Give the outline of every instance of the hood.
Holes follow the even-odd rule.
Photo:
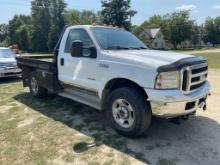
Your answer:
[[[143,67],[147,67],[157,68],[164,65],[168,65],[174,63],[179,60],[182,59],[192,57],[194,57],[195,56],[183,54],[167,51],[147,50],[106,50],[104,54],[106,55],[104,60],[114,61],[119,62],[125,63],[129,62],[131,64]]]

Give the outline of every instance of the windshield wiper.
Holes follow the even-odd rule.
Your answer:
[[[106,48],[108,49],[106,50],[125,50],[129,49],[129,47],[115,46],[111,46]]]
[[[116,46],[111,46],[106,48],[108,49],[106,50],[123,50],[136,49],[136,50],[147,49],[146,47],[130,47]]]
[[[135,49],[139,50],[144,49],[148,49],[145,47],[129,47],[129,49]]]

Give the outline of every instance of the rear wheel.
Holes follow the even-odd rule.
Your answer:
[[[36,76],[36,73],[34,72],[32,72],[29,79],[29,86],[30,92],[32,95],[33,96],[37,98],[42,98],[47,96],[48,90],[45,88],[39,86],[38,83]]]
[[[142,135],[149,127],[151,123],[152,115],[150,106],[146,99],[143,95],[138,89],[130,87],[123,87],[125,88],[120,88],[113,91],[110,95],[108,99],[107,108],[107,114],[109,121],[110,119],[111,124],[116,130],[118,132],[122,135],[128,137],[136,137]]]

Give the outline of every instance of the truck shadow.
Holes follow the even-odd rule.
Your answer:
[[[104,113],[98,111],[68,99],[57,96],[51,96],[43,100],[30,97],[30,95],[26,93],[22,93],[14,97],[16,100],[36,111],[41,113],[46,116],[62,123],[73,129],[78,131],[94,139],[94,142],[90,144],[83,142],[83,141],[72,146],[74,152],[81,153],[93,147],[96,147],[103,144],[120,151],[146,164],[155,164],[164,159],[166,162],[175,164],[175,162],[182,161],[184,157],[179,154],[184,153],[187,155],[195,156],[195,158],[204,163],[204,154],[210,154],[208,149],[204,148],[201,148],[200,144],[204,146],[209,143],[210,138],[217,142],[217,138],[220,134],[220,125],[215,121],[209,118],[200,116],[194,117],[188,121],[180,125],[176,125],[165,120],[157,119],[153,121],[152,125],[145,135],[136,139],[131,139],[125,138],[117,134],[113,129],[109,127],[108,122],[106,121]],[[218,157],[218,150],[212,149]],[[214,131],[217,134],[213,134],[213,129]],[[219,158],[216,158],[219,162]]]

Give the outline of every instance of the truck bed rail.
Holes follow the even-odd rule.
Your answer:
[[[55,69],[56,65],[57,64],[54,64],[53,60],[53,56],[25,56],[21,57],[16,57],[17,62],[19,67],[26,66],[35,68],[40,69],[52,71]]]

